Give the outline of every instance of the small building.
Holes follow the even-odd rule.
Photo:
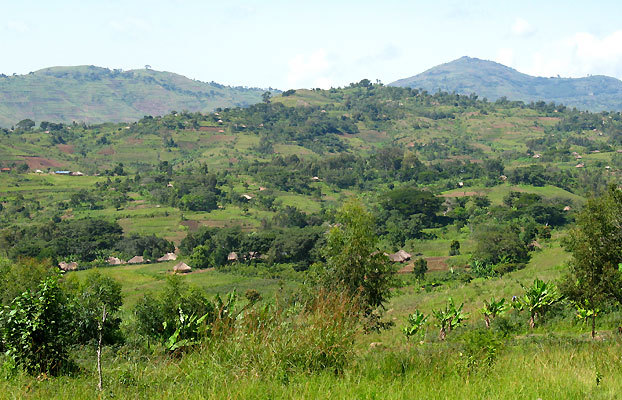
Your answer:
[[[180,262],[173,267],[173,272],[176,273],[188,273],[192,271],[192,268],[185,263],[184,262]]]
[[[584,168],[585,164],[584,166],[584,163],[580,163],[576,165],[575,168]]]
[[[110,265],[118,265],[125,264],[126,262],[116,257],[110,257],[107,259],[107,263]]]
[[[399,251],[393,254],[389,254],[388,257],[389,257],[391,261],[396,262],[400,262],[400,263],[408,261],[411,259],[411,255],[403,250],[399,250]]]
[[[228,254],[227,261],[230,262],[234,262],[238,261],[238,256],[236,252],[232,252]]]
[[[563,211],[567,212],[571,210],[571,207],[569,206],[565,206],[563,209]]]
[[[78,171],[74,172],[71,172],[70,175],[73,176],[83,176],[84,174],[82,172]]]
[[[70,175],[71,173],[71,171],[65,170],[57,170],[59,171],[54,171],[54,174],[61,175]]]
[[[5,167],[3,168],[2,169],[1,167],[0,172],[10,172],[11,170],[11,168]]]
[[[247,201],[252,199],[253,197],[247,194],[243,194],[241,197],[247,200]]]
[[[135,256],[126,262],[129,264],[138,264],[147,263],[151,261],[149,260],[144,260],[146,259],[142,256]]]
[[[157,259],[158,262],[171,261],[175,260],[177,259],[177,255],[174,253],[166,253],[165,255]]]
[[[312,176],[312,181],[318,181],[321,179],[319,177],[315,176],[313,178]]]
[[[43,173],[43,171],[39,169],[37,169],[36,168],[35,173],[39,174]]]
[[[58,265],[61,270],[66,272],[70,271],[74,271],[77,270],[78,266],[77,262],[69,262],[71,263],[64,262],[60,262]]]

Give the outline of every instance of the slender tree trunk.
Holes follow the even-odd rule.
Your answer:
[[[490,321],[491,323],[489,315],[484,315],[484,317],[486,328],[490,328]]]
[[[533,315],[532,313],[530,317],[529,324],[530,328],[533,329],[535,326],[535,313]]]
[[[439,335],[439,339],[441,340],[445,340],[446,336],[446,331],[444,327],[443,326],[440,330]]]
[[[101,359],[102,346],[103,326],[106,320],[106,306],[104,303],[103,307],[102,318],[101,323],[98,324],[98,341],[97,356],[98,382],[98,390],[101,391],[103,390],[102,376]]]
[[[591,337],[594,338],[595,336],[595,324],[596,314],[592,315],[591,333]]]

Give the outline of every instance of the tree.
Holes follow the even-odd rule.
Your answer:
[[[419,258],[414,262],[413,267],[413,273],[416,278],[420,280],[424,279],[425,278],[425,274],[428,270],[428,266],[427,261],[423,258]]]
[[[509,263],[520,263],[527,262],[530,258],[526,244],[521,240],[518,232],[510,226],[496,224],[494,225],[482,225],[477,228],[474,236],[477,243],[476,249],[473,256],[475,260],[477,260],[487,265],[496,264],[502,261]]]
[[[25,292],[15,298],[10,305],[5,307],[0,313],[0,330],[4,347],[7,355],[13,359],[16,365],[23,367],[28,373],[35,375],[46,373],[55,375],[63,371],[70,365],[68,351],[70,335],[73,324],[66,296],[58,282],[58,275],[44,279],[35,290]]]
[[[16,124],[16,128],[20,130],[26,130],[24,131],[30,130],[35,126],[35,122],[31,119],[25,119],[20,121]]]
[[[591,335],[595,337],[595,323],[598,312],[606,303],[613,301],[622,302],[622,189],[611,186],[605,194],[598,198],[589,199],[583,209],[576,218],[576,226],[570,233],[564,243],[565,248],[572,253],[569,272],[561,286],[562,292],[580,309],[585,309],[591,320]]]
[[[373,216],[365,208],[359,200],[354,199],[345,203],[336,215],[337,223],[328,233],[326,245],[324,249],[326,260],[323,283],[328,288],[334,290],[344,290],[351,295],[360,295],[368,312],[382,305],[390,296],[390,290],[394,284],[394,277],[395,271],[391,265],[388,257],[377,249],[378,238],[375,232],[375,224]]]
[[[96,340],[97,348],[98,389],[102,391],[103,387],[101,361],[102,347],[105,342],[111,342],[120,336],[120,319],[116,316],[122,304],[121,285],[112,278],[104,276],[96,272],[88,274],[85,284],[81,285],[77,300],[78,317],[76,322],[78,335],[82,342]]]
[[[270,100],[272,96],[271,92],[267,91],[262,94],[262,101],[267,104],[270,103]]]
[[[453,256],[461,254],[460,253],[460,242],[457,240],[453,240],[450,245],[450,247],[449,256]]]

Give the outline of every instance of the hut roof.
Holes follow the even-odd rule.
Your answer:
[[[77,262],[72,262],[68,263],[64,262],[60,262],[59,264],[59,268],[64,271],[72,271],[77,270],[78,266]]]
[[[143,256],[135,256],[128,260],[129,265],[130,264],[136,264],[148,262],[151,260],[145,260]]]
[[[183,262],[181,262],[179,263],[173,267],[173,271],[176,273],[186,273],[191,272],[192,268]]]
[[[114,257],[109,257],[107,260],[108,264],[111,265],[118,265],[125,264],[126,262],[119,259],[120,258]]]
[[[411,256],[411,255],[403,250],[399,250],[399,251],[393,254],[389,254],[388,256],[392,262],[402,262],[410,260]]]
[[[238,256],[237,253],[233,252],[232,252],[228,254],[227,260],[230,261],[236,261],[238,260]]]
[[[157,259],[158,262],[168,261],[175,260],[177,259],[177,255],[174,253],[166,253],[165,255]]]

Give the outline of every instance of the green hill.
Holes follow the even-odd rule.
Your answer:
[[[393,82],[389,85],[403,87],[420,88],[432,92],[441,91],[454,92],[467,95],[473,93],[493,101],[503,97],[512,100],[518,100],[527,102],[538,101],[561,103],[571,107],[593,111],[614,110],[622,110],[622,81],[606,76],[592,76],[581,78],[552,78],[536,77],[521,73],[516,70],[498,63],[469,57],[463,57],[451,62],[434,67],[420,74]]]
[[[43,121],[65,122],[80,121],[90,123],[134,121],[146,115],[161,115],[173,110],[210,111],[218,107],[245,106],[261,101],[262,89],[224,86],[214,82],[208,83],[190,79],[177,74],[147,69],[123,71],[91,66],[77,66],[75,67],[55,67],[43,69],[26,75],[0,76],[0,126],[8,127],[23,119],[29,118],[38,122]]]

